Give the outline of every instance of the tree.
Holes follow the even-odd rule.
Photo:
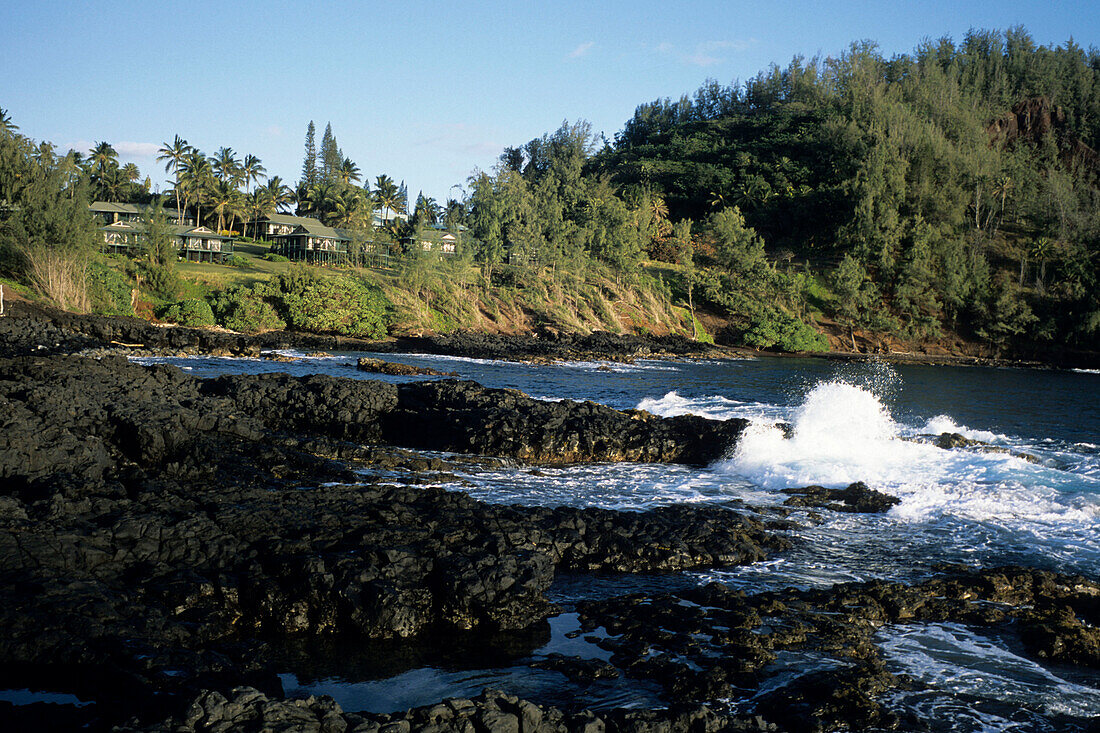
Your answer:
[[[157,162],[165,162],[165,173],[172,169],[175,179],[174,190],[177,212],[177,218],[182,218],[180,195],[180,167],[188,153],[192,152],[192,148],[187,141],[176,135],[172,143],[164,142],[158,151]]]
[[[343,157],[338,145],[330,123],[328,123],[324,132],[319,153],[320,161],[320,179],[327,183],[333,183],[339,180],[340,169],[343,162]]]
[[[315,144],[315,126],[312,120],[308,124],[305,142],[305,154],[300,183],[308,187],[314,185],[318,182],[317,159],[317,154]]]
[[[171,271],[176,263],[178,251],[162,206],[159,202],[147,207],[143,212],[141,225],[144,249],[148,257],[150,265]]]
[[[691,235],[692,221],[688,219],[684,219],[672,225],[672,238],[675,244],[679,261],[684,270],[684,278],[686,286],[690,315],[692,322],[692,339],[697,340],[698,336],[694,308],[693,293],[696,276],[694,253],[694,246]]]
[[[200,151],[193,149],[185,158],[180,170],[180,184],[184,197],[184,209],[188,208],[190,203],[194,202],[197,208],[196,224],[202,225],[202,208],[206,201],[214,178],[214,172],[209,159]]]
[[[114,201],[120,199],[122,182],[119,176],[117,151],[107,142],[98,142],[90,152],[88,162],[92,182],[96,197]]]
[[[224,183],[230,184],[235,186],[240,179],[241,173],[241,168],[240,163],[231,147],[221,147],[210,160],[213,171],[218,180]]]
[[[711,217],[709,222],[714,236],[714,244],[717,262],[729,273],[743,275],[748,273],[764,262],[764,246],[763,241],[754,229],[746,226],[744,218],[739,208],[735,206],[720,210]]]
[[[0,132],[7,134],[13,134],[20,128],[16,125],[15,125],[7,111],[0,107]]]
[[[469,178],[469,185],[471,190],[469,220],[471,234],[476,241],[475,259],[482,267],[487,281],[491,283],[494,266],[502,261],[504,254],[504,240],[503,227],[504,203],[494,188],[494,179],[487,174],[480,172]]]
[[[288,208],[290,204],[294,202],[294,192],[285,184],[279,176],[272,176],[263,188],[267,193],[271,200],[275,209],[280,210],[284,210]]]
[[[361,172],[358,166],[348,158],[344,158],[340,165],[338,172],[338,178],[344,185],[350,185],[361,180]]]
[[[381,220],[384,225],[387,220],[386,214],[391,211],[397,212],[400,205],[399,191],[392,178],[385,174],[381,174],[376,178],[375,185],[374,198],[376,206],[382,211]]]
[[[89,307],[87,275],[91,255],[102,241],[97,225],[81,197],[70,197],[65,188],[65,177],[56,166],[46,166],[35,161],[30,141],[8,132],[0,136],[0,192],[10,205],[0,221],[0,263],[5,263],[8,270],[62,307],[83,311]]]
[[[430,225],[434,225],[438,223],[441,213],[441,208],[434,198],[430,197],[425,197],[421,191],[418,195],[412,218],[415,222]]]
[[[216,180],[209,189],[210,193],[209,205],[212,213],[217,215],[216,231],[220,232],[224,230],[226,217],[230,215],[233,210],[237,196],[239,192],[230,182],[223,180]]]
[[[248,193],[252,183],[258,183],[260,179],[265,177],[266,170],[259,158],[254,155],[250,154],[245,156],[240,168],[241,173],[246,187],[246,193]]]

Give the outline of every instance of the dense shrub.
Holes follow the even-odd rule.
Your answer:
[[[187,299],[171,305],[163,309],[158,315],[161,319],[177,323],[181,325],[192,327],[200,327],[213,326],[216,322],[211,307],[204,299]]]
[[[174,300],[179,297],[181,281],[174,269],[161,265],[152,264],[146,261],[130,262],[127,268],[127,273],[137,281],[144,292],[148,293],[161,300]]]
[[[746,345],[761,349],[774,348],[788,352],[811,352],[827,350],[828,346],[826,338],[806,324],[781,312],[773,311],[764,314],[754,320],[748,331],[743,336],[743,340]]]
[[[88,276],[88,284],[89,296],[93,313],[105,315],[133,315],[132,296],[132,283],[125,275],[101,262],[94,261],[89,265]]]
[[[232,254],[224,261],[228,266],[240,268],[247,267],[249,266],[249,261],[245,258],[236,254]]]
[[[269,252],[262,257],[265,261],[274,262],[285,262],[289,261],[287,257],[278,254],[273,252]]]
[[[269,289],[265,286],[251,288],[241,285],[236,285],[213,294],[210,298],[211,307],[218,324],[235,331],[250,333],[261,331],[283,329],[287,325],[279,316],[273,304],[267,298]]]
[[[313,274],[295,270],[279,279],[281,314],[290,328],[297,330],[371,338],[384,338],[387,334],[387,314],[390,306],[383,295],[374,287],[355,277],[332,277],[318,278]]]

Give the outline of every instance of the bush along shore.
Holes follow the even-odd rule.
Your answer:
[[[549,637],[548,619],[559,611],[546,593],[557,574],[658,573],[756,563],[787,551],[796,511],[886,511],[897,501],[859,483],[833,493],[816,486],[789,492],[788,507],[756,508],[740,503],[672,506],[645,512],[488,505],[417,481],[459,470],[464,461],[576,462],[629,461],[707,464],[734,446],[747,423],[623,412],[590,403],[547,402],[458,380],[395,384],[321,376],[239,375],[200,381],[171,366],[142,367],[116,355],[98,359],[64,353],[134,337],[132,321],[0,319],[0,488],[0,666],[7,688],[48,690],[74,695],[89,704],[0,704],[0,726],[9,729],[416,731],[551,731],[920,729],[919,721],[899,719],[881,700],[917,683],[888,671],[872,636],[882,625],[944,622],[1019,629],[1027,655],[1059,665],[1100,669],[1100,586],[1094,580],[1020,568],[939,568],[917,586],[884,581],[750,595],[717,585],[588,601],[577,608],[582,631],[605,630],[597,643],[612,655],[607,663],[559,655],[530,657]],[[493,649],[578,681],[621,676],[660,690],[660,709],[590,711],[523,700],[505,690],[387,714],[344,710],[328,698],[286,699],[279,673],[304,668],[317,678],[337,676],[359,656],[388,660],[394,672]],[[768,665],[787,652],[817,654],[834,662],[775,691]],[[734,711],[714,702],[734,698],[752,700]]]

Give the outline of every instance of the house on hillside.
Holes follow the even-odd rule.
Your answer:
[[[322,225],[316,218],[295,216],[279,213],[272,213],[249,222],[248,231],[253,232],[253,238],[271,240],[276,236],[290,234],[299,226]]]
[[[188,261],[224,263],[233,252],[233,238],[214,233],[205,227],[195,227],[188,225],[171,225],[169,231],[177,246],[180,257]],[[141,222],[119,221],[100,228],[104,239],[103,252],[110,254],[121,254],[132,257],[143,243],[145,235]]]
[[[420,233],[417,243],[421,250],[425,252],[433,252],[442,256],[453,256],[457,250],[457,238],[453,233],[442,230],[431,229]]]
[[[402,212],[391,209],[384,210],[379,209],[375,209],[372,214],[372,223],[375,228],[381,228],[395,221],[408,221],[408,215]]]
[[[325,226],[315,220],[310,223],[300,223],[291,232],[275,235],[272,251],[294,261],[300,261],[313,264],[334,265],[346,264],[348,257],[348,247],[351,237],[347,231]]]
[[[104,241],[103,251],[108,254],[116,254],[131,255],[141,243],[143,235],[140,229],[134,226],[128,221],[116,221],[100,229],[103,235]]]
[[[173,226],[173,233],[179,245],[181,257],[187,261],[196,262],[211,262],[224,263],[233,252],[233,237],[218,234],[203,226],[197,227],[183,226]]]

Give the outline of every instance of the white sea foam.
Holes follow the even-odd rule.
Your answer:
[[[958,424],[948,415],[937,415],[929,420],[918,432],[937,435],[944,433],[956,433],[970,439],[993,443],[1003,442],[1007,441],[1007,436],[983,430],[975,430],[963,425]]]
[[[1096,689],[1068,681],[1032,661],[1011,653],[993,640],[956,624],[907,626],[882,632],[878,639],[887,660],[894,668],[914,677],[942,693],[987,699],[1035,708],[1047,713],[1060,713],[1080,717],[1100,716],[1100,699]]]
[[[857,480],[903,499],[901,504],[890,511],[896,519],[925,522],[946,515],[1013,526],[1095,523],[1100,517],[1100,499],[1095,492],[1064,492],[1059,489],[1071,483],[1095,482],[1100,491],[1100,481],[1078,475],[1071,477],[1058,469],[1034,465],[1010,454],[941,449],[935,446],[901,439],[908,431],[897,424],[884,404],[870,390],[836,381],[815,385],[792,415],[793,433],[789,439],[778,426],[762,421],[751,426],[742,436],[732,457],[714,466],[717,472],[737,475],[768,489],[813,485],[841,487]],[[957,425],[950,417],[941,416],[929,421],[935,432],[957,432],[1001,440],[1005,437]]]
[[[737,417],[766,420],[780,420],[785,411],[782,407],[755,402],[734,400],[718,395],[711,395],[699,397],[685,397],[673,390],[658,398],[644,398],[637,404],[637,408],[662,417],[670,417],[691,414],[711,419],[722,420]]]

